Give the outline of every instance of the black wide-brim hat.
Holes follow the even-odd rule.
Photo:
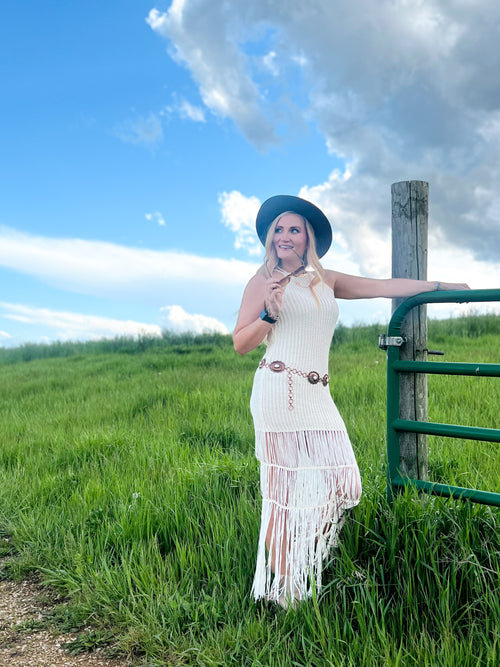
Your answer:
[[[307,219],[314,231],[317,255],[321,258],[328,250],[332,241],[332,231],[330,223],[322,211],[316,206],[310,202],[299,197],[288,195],[277,195],[266,200],[261,206],[258,212],[256,220],[256,227],[257,233],[262,244],[265,245],[267,234],[270,226],[277,216],[285,212],[292,212],[300,215]]]

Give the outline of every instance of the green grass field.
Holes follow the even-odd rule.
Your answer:
[[[362,472],[365,495],[348,517],[339,546],[326,570],[324,591],[292,612],[250,599],[260,513],[258,467],[253,455],[253,432],[248,405],[254,371],[263,350],[239,358],[225,336],[176,337],[28,347],[0,351],[0,553],[13,556],[0,576],[20,578],[34,572],[67,596],[49,619],[63,629],[81,630],[73,651],[109,644],[119,654],[134,656],[140,665],[350,666],[497,666],[500,662],[500,538],[499,509],[407,493],[389,507],[385,495],[385,355],[376,345],[384,326],[339,328],[331,354],[332,393],[346,422]],[[429,377],[429,420],[499,428],[500,379]],[[428,446],[431,480],[500,492],[500,449],[496,444],[431,438]],[[500,318],[480,316],[430,324],[430,346],[445,350],[447,361],[499,362]]]

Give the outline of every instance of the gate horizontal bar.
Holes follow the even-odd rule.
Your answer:
[[[398,372],[407,372],[471,376],[484,377],[500,377],[500,364],[492,364],[480,363],[480,364],[456,362],[437,362],[405,360],[397,360],[392,363],[392,368]]]
[[[429,422],[425,422],[410,420],[396,419],[390,425],[395,431],[406,432],[421,433],[431,435],[440,435],[448,437],[495,442],[500,442],[500,429],[495,429],[446,424]]]
[[[403,488],[407,486],[411,486],[429,493],[445,497],[452,497],[456,499],[467,499],[482,504],[500,507],[500,493],[496,493],[453,486],[398,476],[392,479],[391,483],[393,487]]]
[[[451,303],[493,302],[500,301],[500,289],[483,289],[481,290],[448,290],[421,293],[408,298],[398,306],[394,312],[389,323],[387,333],[388,336],[399,336],[402,322],[409,311],[413,308],[419,305],[437,303]]]

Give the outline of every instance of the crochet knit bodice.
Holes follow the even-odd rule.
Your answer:
[[[267,364],[279,360],[292,371],[274,372],[266,366],[259,368],[256,372],[251,402],[251,408],[256,429],[266,431],[319,430],[334,430],[345,427],[330,396],[330,384],[324,386],[322,382],[314,385],[301,375],[314,371],[322,378],[329,373],[328,363],[330,346],[338,316],[338,307],[332,289],[323,282],[314,285],[314,295],[309,285],[311,279],[310,275],[291,279],[284,291],[282,307],[278,321],[268,337],[264,358]],[[293,409],[290,409],[290,398],[293,402]],[[290,391],[290,379],[293,385]]]

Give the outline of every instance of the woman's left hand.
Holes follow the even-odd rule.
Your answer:
[[[464,283],[457,283],[435,282],[435,291],[462,290],[469,290],[470,288],[468,284]]]

